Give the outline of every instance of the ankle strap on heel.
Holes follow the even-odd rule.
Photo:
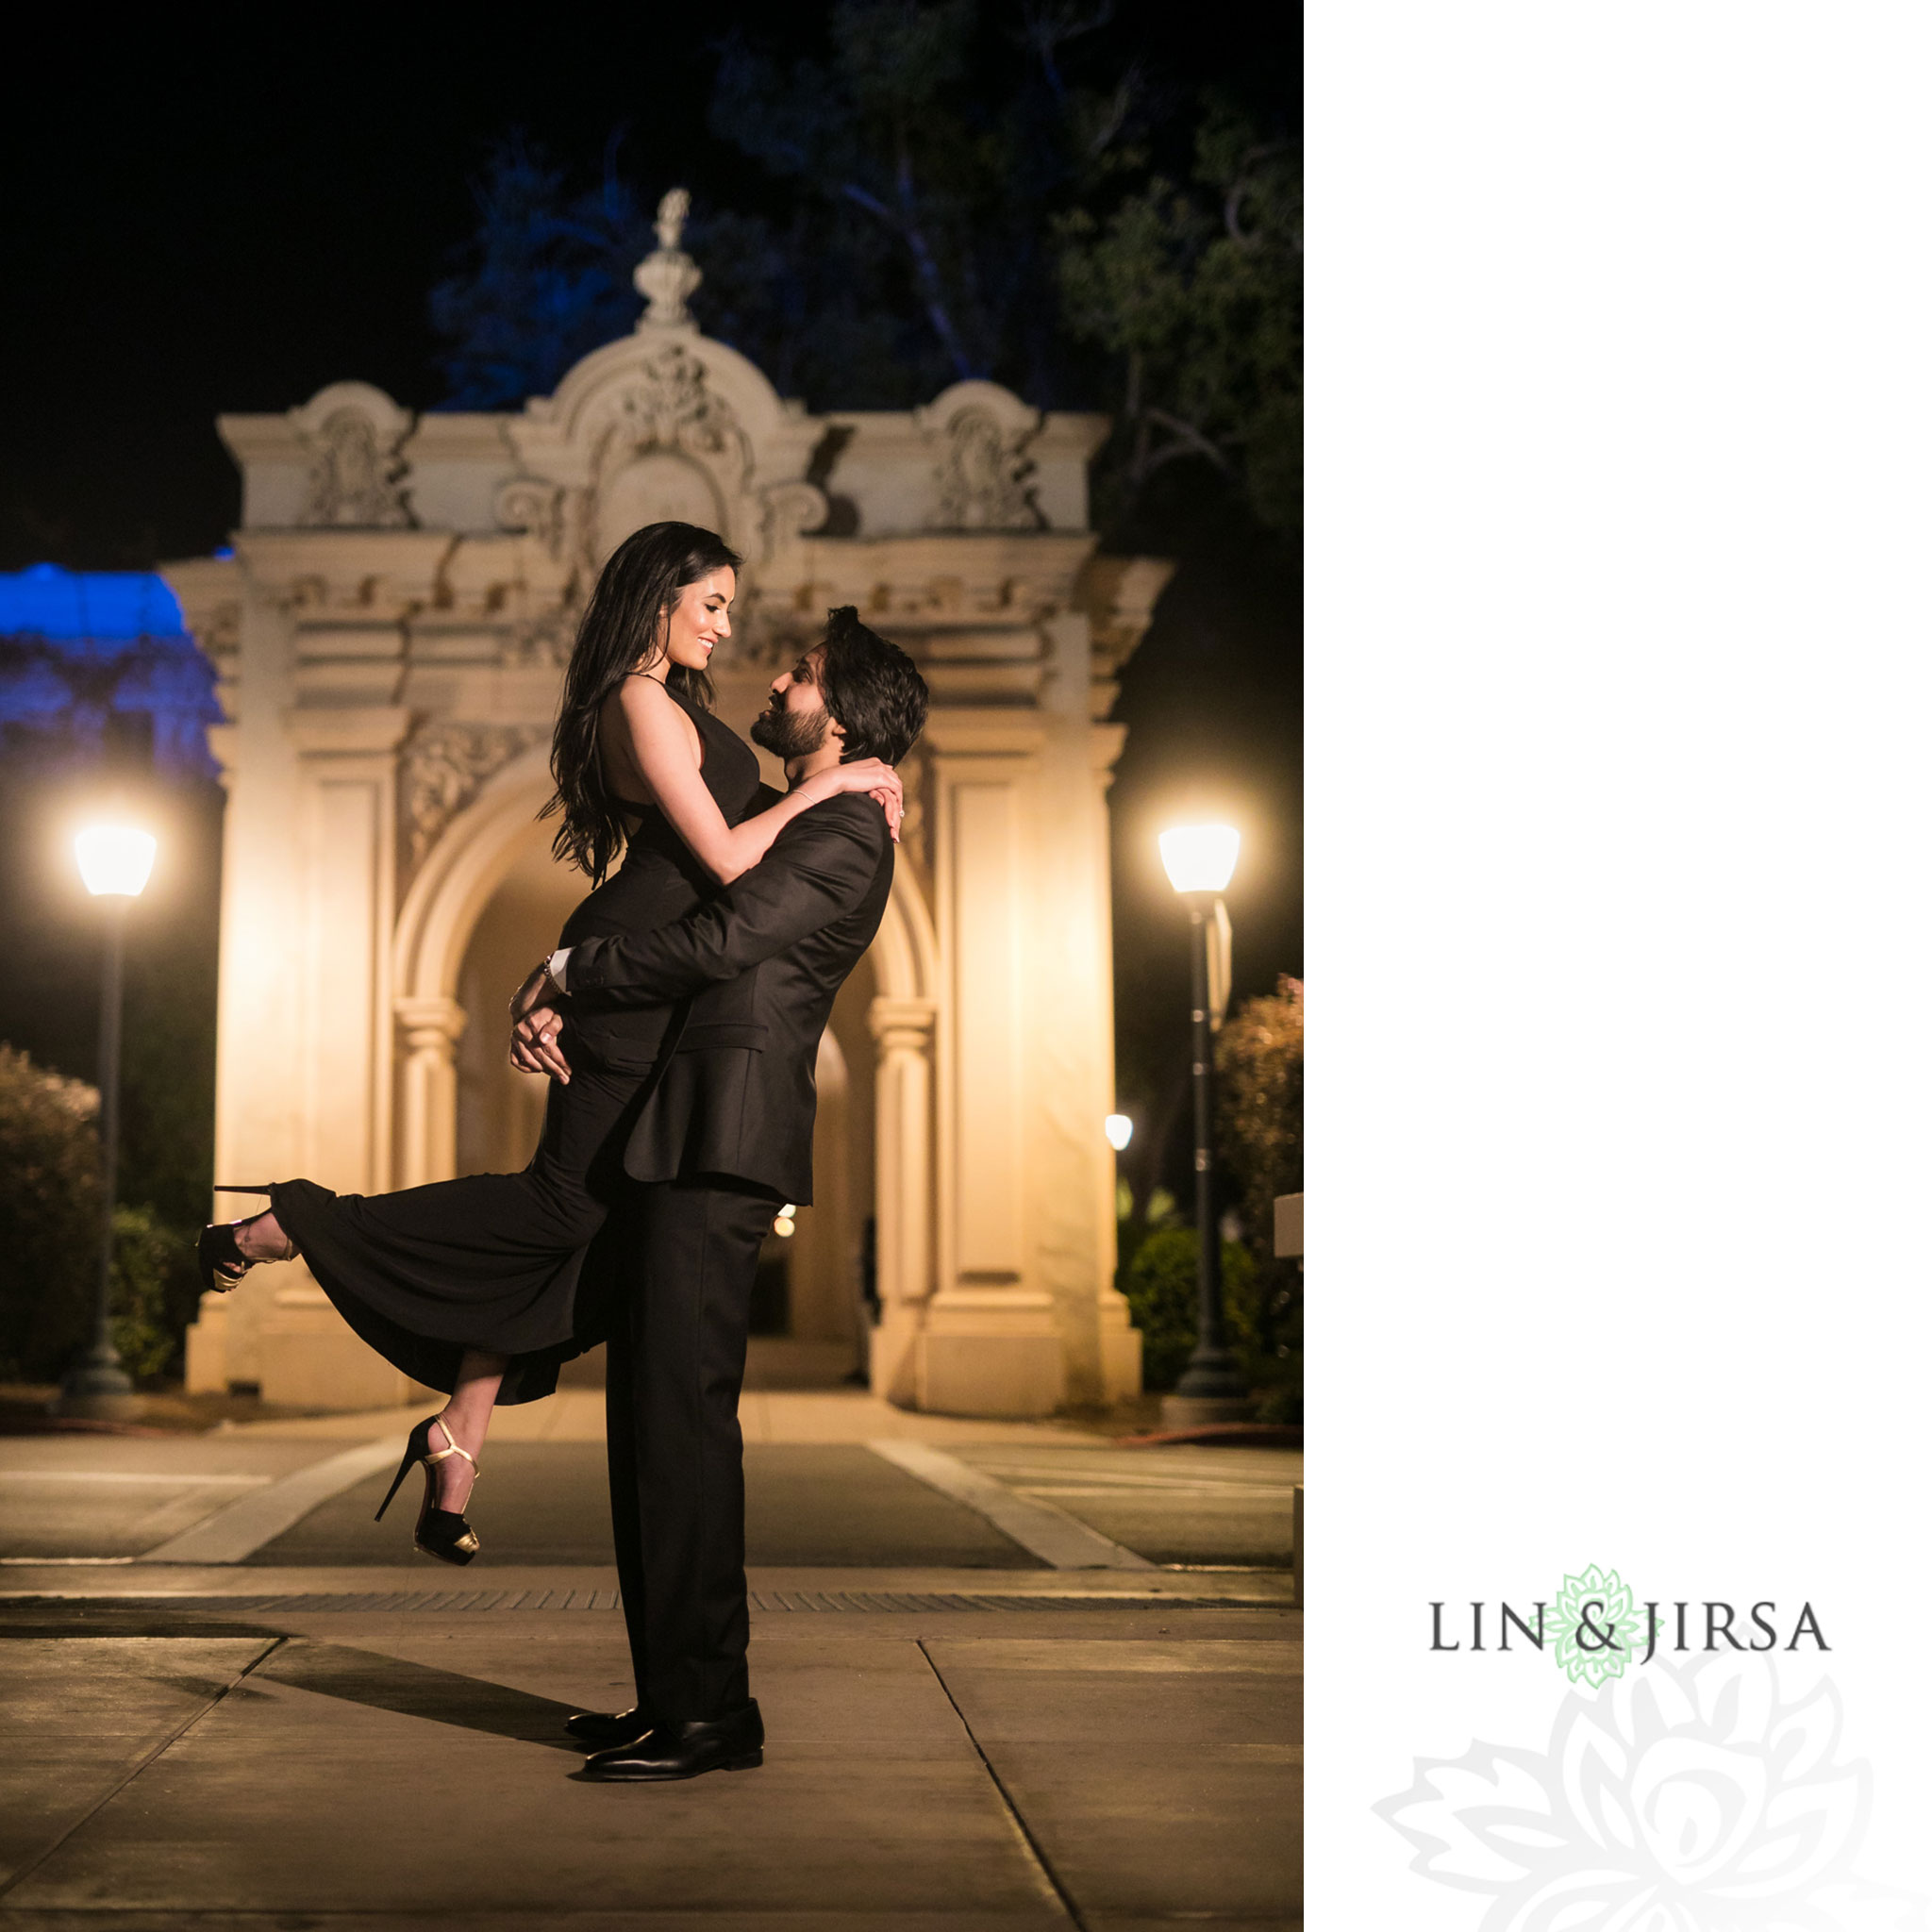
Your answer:
[[[442,1416],[439,1415],[431,1419],[436,1425],[442,1428],[448,1447],[439,1451],[425,1450],[424,1460],[427,1463],[434,1464],[454,1457],[459,1457],[470,1463],[475,1474],[480,1475],[480,1467],[475,1457],[458,1443]]]

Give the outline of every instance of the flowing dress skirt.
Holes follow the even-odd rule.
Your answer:
[[[625,1144],[646,1088],[649,1068],[600,1065],[585,1034],[567,1021],[560,1039],[574,1077],[550,1083],[541,1144],[523,1173],[469,1176],[379,1195],[340,1195],[305,1178],[275,1184],[271,1205],[316,1279],[358,1336],[413,1379],[449,1392],[466,1347],[511,1357],[499,1402],[526,1402],[554,1391],[558,1365],[605,1338],[607,1265],[590,1251],[615,1201]]]

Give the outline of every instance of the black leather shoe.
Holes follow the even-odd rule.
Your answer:
[[[566,1719],[563,1728],[571,1736],[597,1747],[629,1743],[641,1738],[652,1726],[651,1715],[637,1706],[630,1709],[614,1713],[579,1712]]]
[[[712,1771],[755,1768],[762,1763],[763,1730],[756,1700],[739,1710],[711,1721],[661,1722],[637,1740],[599,1752],[586,1759],[585,1775],[599,1781],[669,1781],[686,1779]]]

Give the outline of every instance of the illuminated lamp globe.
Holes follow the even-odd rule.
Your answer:
[[[1129,1117],[1119,1113],[1112,1113],[1106,1117],[1105,1133],[1109,1145],[1117,1153],[1124,1150],[1129,1143],[1133,1131],[1133,1124]]]
[[[782,1238],[790,1238],[795,1231],[797,1208],[792,1204],[783,1204],[774,1221],[774,1233]]]
[[[75,857],[86,889],[93,896],[139,896],[149,880],[157,852],[157,841],[150,834],[127,825],[105,824],[85,828],[75,837]]]
[[[1158,836],[1162,861],[1174,889],[1180,893],[1218,893],[1224,891],[1232,875],[1240,847],[1240,834],[1235,828],[1223,824],[1200,824],[1171,828]]]

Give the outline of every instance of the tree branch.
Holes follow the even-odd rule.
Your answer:
[[[1177,440],[1153,458],[1147,466],[1149,471],[1174,457],[1192,453],[1205,456],[1224,472],[1232,470],[1227,457],[1217,444],[1192,425],[1158,408],[1148,408],[1144,413],[1149,421],[1169,431]]]
[[[971,379],[981,373],[968,357],[945,304],[939,269],[918,221],[916,197],[908,146],[901,128],[897,142],[897,184],[901,208],[896,215],[886,204],[854,182],[841,183],[841,193],[883,222],[901,240],[912,257],[915,274],[924,293],[924,306],[929,321],[959,380]]]

